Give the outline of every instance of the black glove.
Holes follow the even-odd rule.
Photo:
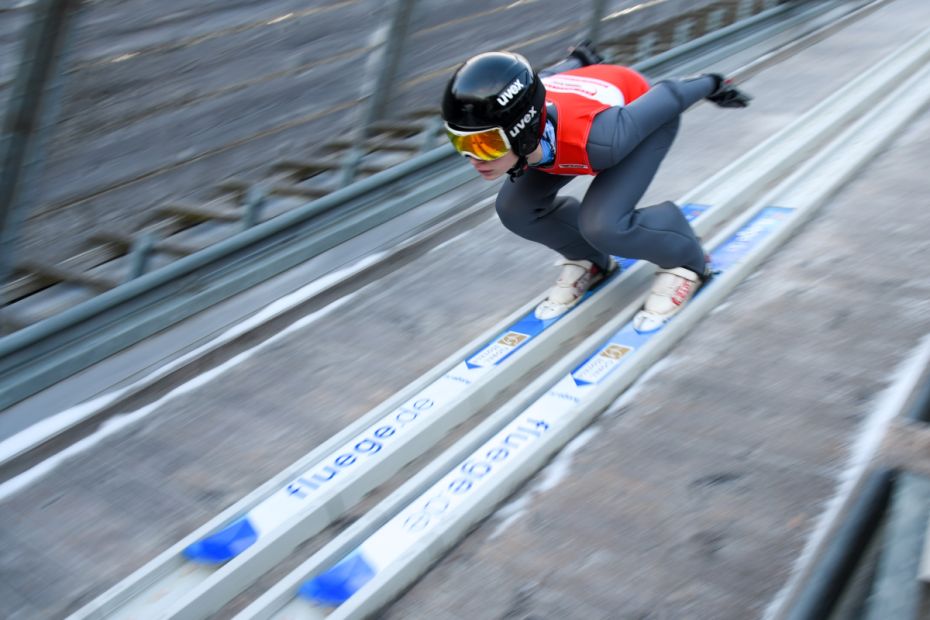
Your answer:
[[[585,39],[580,42],[570,50],[569,57],[577,58],[581,62],[582,66],[586,66],[604,63],[604,58],[595,49],[592,40]]]
[[[716,80],[716,89],[705,98],[721,107],[728,108],[746,108],[753,97],[735,87],[730,80],[719,74],[708,74]]]

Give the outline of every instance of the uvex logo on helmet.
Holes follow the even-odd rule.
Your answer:
[[[535,106],[532,106],[526,113],[508,132],[511,138],[515,138],[530,122],[537,114]]]
[[[524,86],[519,77],[517,78],[505,89],[498,95],[496,99],[499,105],[503,107],[507,105],[520,91]]]

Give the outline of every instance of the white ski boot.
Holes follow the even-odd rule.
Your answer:
[[[643,307],[633,318],[633,328],[640,333],[648,333],[655,332],[663,326],[684,307],[700,287],[709,277],[711,272],[709,266],[706,274],[702,276],[689,269],[682,267],[671,269],[665,269],[658,271],[650,292]]]
[[[602,280],[616,269],[617,265],[611,258],[606,272],[588,260],[567,260],[562,263],[562,270],[556,284],[550,291],[546,300],[540,303],[535,310],[535,317],[540,320],[548,320],[560,316],[577,304],[588,290]]]

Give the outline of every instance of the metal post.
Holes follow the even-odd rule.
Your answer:
[[[753,14],[753,0],[740,0],[736,10],[736,21],[746,19]]]
[[[606,8],[607,0],[593,0],[592,5],[592,10],[587,38],[590,39],[593,44],[598,44],[600,37],[600,30],[602,21]]]
[[[685,19],[678,23],[674,29],[672,47],[677,47],[686,43],[692,39],[692,33],[696,22],[692,19]]]
[[[896,483],[875,578],[862,617],[867,620],[881,620],[894,618],[918,620],[919,616],[922,585],[917,579],[930,505],[930,479],[904,472]]]
[[[12,87],[8,110],[3,125],[0,146],[0,286],[7,282],[12,272],[13,250],[17,229],[28,204],[27,195],[34,193],[35,181],[42,162],[42,149],[45,132],[54,114],[57,97],[48,95],[50,90],[57,96],[58,80],[70,23],[79,9],[80,2],[76,0],[39,0],[34,7],[32,22],[26,30],[21,63]]]
[[[392,87],[396,79],[409,24],[416,0],[400,0],[396,3],[388,38],[384,45],[380,68],[372,96],[365,124],[366,131],[370,124],[384,116],[385,108],[392,92]]]
[[[130,253],[130,267],[127,280],[132,280],[145,274],[149,257],[155,244],[155,236],[151,233],[143,233],[134,239]]]
[[[650,31],[643,34],[638,38],[635,53],[635,60],[638,62],[650,57],[654,55],[654,51],[659,41],[659,35],[654,31]]]
[[[264,206],[266,201],[266,192],[263,187],[255,185],[249,188],[245,200],[243,216],[243,228],[248,229],[256,225],[259,220],[261,210]]]
[[[382,53],[374,86],[369,98],[369,104],[359,128],[356,132],[356,143],[363,141],[368,137],[369,128],[375,121],[384,116],[385,108],[392,92],[392,86],[396,80],[404,43],[410,20],[416,0],[397,0],[386,42],[373,53]],[[354,180],[358,165],[366,151],[356,146],[351,149],[345,160],[342,171],[341,185],[346,186]]]
[[[706,17],[705,26],[705,33],[710,33],[722,28],[725,22],[726,9],[722,8],[713,9]]]
[[[365,151],[356,144],[350,148],[348,153],[343,160],[341,171],[341,177],[339,183],[340,187],[345,187],[354,182],[357,170]],[[359,140],[363,140],[368,133],[363,129],[355,133]]]
[[[439,146],[444,135],[443,122],[439,115],[428,121],[427,129],[423,133],[423,140],[420,152],[427,152],[433,148]]]
[[[830,616],[861,556],[862,551],[876,530],[888,505],[895,479],[895,472],[891,470],[881,470],[870,475],[850,511],[821,557],[795,603],[786,616],[787,620],[821,620]]]

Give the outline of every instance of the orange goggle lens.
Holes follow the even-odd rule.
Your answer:
[[[467,132],[454,129],[446,125],[446,132],[454,148],[462,155],[485,161],[493,161],[507,154],[510,149],[510,144],[504,131],[498,127],[483,130]]]

